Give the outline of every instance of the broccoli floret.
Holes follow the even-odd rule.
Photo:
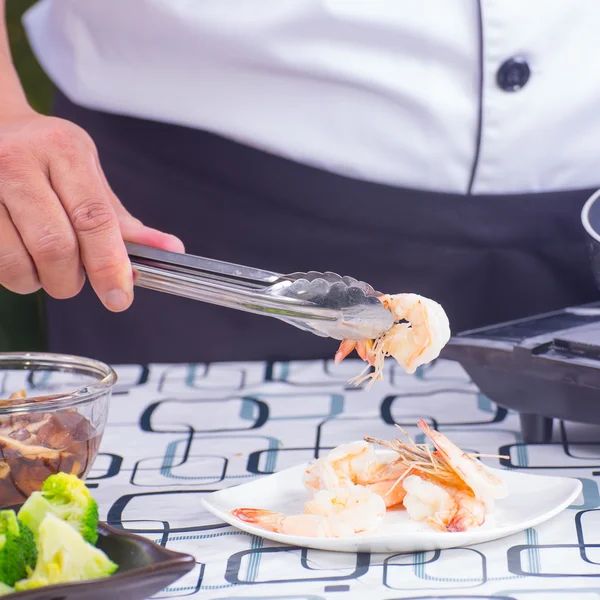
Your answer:
[[[15,592],[15,589],[5,584],[1,583],[0,584],[0,596],[11,594]]]
[[[16,513],[12,510],[1,510],[0,515],[0,582],[8,586],[12,586],[19,580],[27,576],[27,568],[34,568],[36,561],[37,553],[33,534],[28,527],[19,522]]]
[[[68,524],[52,513],[48,513],[40,525],[38,540],[38,558],[35,568],[29,577],[15,583],[15,589],[19,591],[61,583],[73,582],[108,577],[118,568],[117,564],[110,560],[104,552],[85,541],[81,534]]]
[[[27,500],[19,511],[19,519],[33,531],[37,537],[39,526],[49,511],[68,523],[81,533],[86,541],[92,544],[96,543],[98,536],[98,505],[83,482],[74,475],[63,473],[58,473],[47,478],[40,492],[34,492]]]

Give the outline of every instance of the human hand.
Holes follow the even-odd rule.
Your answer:
[[[184,252],[183,244],[175,237],[147,227],[128,213],[111,189],[103,173],[93,141],[86,132],[71,122],[39,114],[28,107],[5,112],[0,117],[0,284],[16,293],[27,294],[42,288],[51,296],[58,299],[74,297],[82,289],[86,273],[95,292],[106,308],[115,312],[127,309],[133,300],[133,274],[123,240],[177,252]]]

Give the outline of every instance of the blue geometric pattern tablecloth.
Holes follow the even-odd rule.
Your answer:
[[[553,444],[534,445],[522,444],[517,416],[498,407],[480,393],[457,364],[441,361],[409,377],[389,361],[385,382],[376,384],[369,390],[350,387],[346,381],[362,369],[362,363],[348,360],[336,367],[330,361],[286,363],[241,363],[202,365],[117,366],[119,377],[101,450],[88,480],[101,506],[101,518],[172,548],[196,556],[197,568],[155,598],[318,600],[325,598],[411,599],[600,600],[600,496],[597,483],[600,472],[600,437],[598,427],[557,422]],[[528,472],[576,477],[583,482],[583,492],[571,507],[549,522],[506,539],[468,548],[400,555],[341,554],[291,548],[257,538],[220,523],[200,506],[201,495],[303,462],[339,444],[369,435],[392,438],[395,434],[394,422],[414,433],[416,419],[424,416],[467,451],[511,455],[503,466]],[[498,459],[486,459],[487,464],[498,467]]]

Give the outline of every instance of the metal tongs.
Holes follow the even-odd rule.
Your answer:
[[[377,338],[394,324],[394,318],[377,297],[380,293],[367,284],[350,277],[343,277],[331,272],[301,272],[284,275],[259,269],[191,255],[173,253],[135,244],[126,244],[135,275],[134,281],[136,286],[235,309],[276,318],[321,337],[356,340]]]

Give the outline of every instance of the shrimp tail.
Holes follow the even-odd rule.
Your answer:
[[[367,362],[372,365],[374,364],[375,360],[375,356],[373,352],[374,342],[371,340],[366,339],[358,342],[356,348],[357,352],[359,356],[362,360]]]
[[[450,513],[448,511],[443,513],[438,513],[426,519],[425,522],[428,525],[433,529],[440,531],[452,531],[448,527],[447,520]]]
[[[283,514],[263,509],[249,508],[237,508],[231,511],[231,514],[242,521],[252,524],[267,530],[275,532],[280,530],[282,522],[284,518]]]
[[[341,343],[335,355],[334,360],[336,365],[346,358],[355,348],[358,343],[352,340],[344,339]]]
[[[466,531],[474,527],[480,526],[485,522],[486,514],[485,506],[475,498],[463,492],[455,492],[455,499],[457,503],[457,509],[448,522],[447,527],[447,531],[452,532],[457,532]]]
[[[469,530],[473,525],[473,521],[472,516],[463,514],[458,514],[453,517],[445,527],[446,531],[451,532],[463,532]]]
[[[354,350],[356,349],[357,353],[362,360],[367,362],[372,365],[374,361],[374,357],[372,352],[373,344],[372,340],[365,340],[357,341],[345,339],[341,343],[335,355],[334,360],[335,364],[339,364],[343,360]]]

